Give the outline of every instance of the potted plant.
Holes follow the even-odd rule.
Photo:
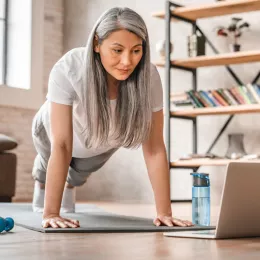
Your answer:
[[[244,29],[249,28],[249,23],[241,21],[244,20],[241,18],[233,17],[229,26],[225,27],[226,26],[221,26],[217,27],[217,35],[219,36],[228,37],[231,41],[231,43],[232,51],[236,51],[234,52],[240,51],[241,46],[238,42],[238,37],[239,39],[242,35]]]

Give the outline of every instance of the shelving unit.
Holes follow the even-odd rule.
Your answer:
[[[182,18],[194,21],[201,18],[207,18],[217,16],[221,16],[231,14],[247,12],[255,11],[260,10],[260,2],[257,0],[237,0],[235,1],[228,1],[218,2],[208,4],[191,6],[179,7],[174,10],[172,10],[171,14],[173,17],[176,16]],[[158,18],[166,19],[165,12],[156,12],[151,15]],[[166,9],[166,14],[168,11]]]
[[[239,160],[220,159],[213,159],[203,158],[205,159],[201,159],[183,160],[178,160],[170,163],[171,167],[174,168],[194,168],[202,166],[224,166],[228,164],[230,162]],[[260,162],[260,160],[252,160],[255,162]],[[242,159],[238,161],[246,161],[248,160],[242,160]]]
[[[183,110],[176,111],[172,111],[171,110],[170,115],[174,117],[184,117],[184,116],[188,117],[192,117],[212,115],[231,115],[249,113],[259,113],[260,111],[260,104],[250,104],[248,105],[227,106],[225,107],[216,107],[198,108]]]
[[[165,113],[165,126],[166,130],[165,134],[167,153],[170,162],[170,122],[171,118],[186,119],[192,121],[193,139],[193,153],[197,153],[197,117],[208,115],[230,115],[230,116],[206,152],[209,153],[213,148],[224,131],[231,121],[235,114],[256,113],[260,112],[260,104],[244,105],[208,108],[197,108],[174,111],[170,111],[170,102],[173,95],[170,91],[171,81],[170,73],[172,68],[184,70],[192,73],[192,89],[197,92],[197,68],[209,66],[225,66],[238,85],[244,85],[237,74],[231,69],[229,65],[253,62],[260,62],[260,49],[256,51],[244,51],[233,53],[220,53],[209,39],[205,35],[197,24],[197,19],[239,13],[256,11],[260,10],[260,0],[237,0],[231,1],[216,2],[209,4],[184,7],[170,1],[166,1],[165,12],[158,12],[151,14],[155,17],[165,19],[166,29],[166,40],[165,49],[166,55],[165,60],[157,62],[156,65],[165,68],[166,83],[164,92],[166,96]],[[210,56],[199,56],[190,58],[173,60],[170,59],[171,21],[183,21],[192,25],[192,33],[199,31],[205,38],[207,43],[211,48],[215,54]],[[197,171],[200,166],[208,165],[219,166],[228,164],[231,160],[223,159],[208,159],[179,160],[170,163],[170,168],[188,168]],[[260,67],[259,72],[251,83],[253,84],[257,82],[260,76]]]
[[[184,67],[188,69],[211,66],[215,66],[228,65],[246,63],[256,62],[260,61],[260,50],[258,51],[246,51],[234,53],[227,53],[210,56],[199,56],[185,59],[171,60],[171,66],[175,66]],[[165,62],[161,61],[156,63],[156,65],[160,67],[164,67],[165,66]]]

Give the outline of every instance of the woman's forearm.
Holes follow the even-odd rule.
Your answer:
[[[57,147],[53,147],[49,160],[47,169],[45,189],[45,199],[43,217],[45,217],[54,214],[59,214],[63,192],[65,184],[69,166],[71,159],[71,153],[66,149],[59,146],[55,146]]]
[[[169,169],[167,157],[165,147],[159,152],[157,152],[152,154],[148,154],[144,156],[149,176],[152,186],[154,193],[157,212],[159,214],[171,214],[170,188],[170,182]]]

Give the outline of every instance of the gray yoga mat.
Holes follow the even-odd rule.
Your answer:
[[[64,217],[76,219],[80,221],[80,228],[66,228],[64,229],[60,228],[56,229],[52,228],[41,228],[42,214],[40,213],[36,213],[32,212],[31,204],[23,203],[0,203],[0,217],[12,217],[14,220],[16,225],[39,232],[48,233],[92,233],[101,232],[105,233],[114,232],[158,232],[192,230],[203,230],[216,229],[212,226],[174,227],[160,226],[158,227],[154,226],[151,219],[119,215],[110,213],[92,204],[76,204],[76,213],[70,213],[62,214]]]

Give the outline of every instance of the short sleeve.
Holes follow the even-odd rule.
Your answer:
[[[151,76],[151,87],[152,105],[152,111],[155,112],[159,111],[159,110],[163,109],[163,91],[161,79],[158,71],[155,65],[151,64],[151,72],[150,70]]]
[[[61,65],[62,64],[57,63],[53,68],[50,73],[49,77],[48,86],[48,92],[46,96],[46,98],[50,101],[61,104],[69,105],[73,105],[74,98],[75,96],[75,92],[68,78],[67,79],[66,73]]]

